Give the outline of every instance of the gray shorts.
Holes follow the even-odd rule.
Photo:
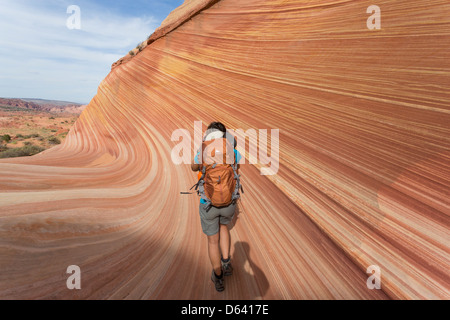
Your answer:
[[[202,229],[205,234],[209,236],[216,235],[219,231],[219,224],[228,225],[232,221],[236,208],[236,204],[231,204],[228,206],[219,208],[212,206],[208,212],[206,212],[205,207],[208,205],[200,203],[199,208],[200,217]]]

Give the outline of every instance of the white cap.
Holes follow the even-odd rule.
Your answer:
[[[223,138],[224,134],[222,131],[215,129],[209,130],[207,130],[204,140],[205,141],[209,141],[214,139]]]

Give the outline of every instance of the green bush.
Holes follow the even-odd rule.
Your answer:
[[[39,133],[28,134],[25,136],[19,133],[16,137],[18,139],[25,139],[36,138],[40,137]]]
[[[11,141],[11,136],[8,134],[6,134],[0,137],[0,141],[5,141],[7,143]]]
[[[31,156],[41,152],[45,150],[44,148],[37,146],[33,146],[35,145],[29,146],[30,145],[19,148],[9,149],[0,153],[0,158],[9,158],[18,157]]]
[[[62,142],[56,137],[50,137],[49,139],[48,137],[48,142],[52,144],[59,144]]]

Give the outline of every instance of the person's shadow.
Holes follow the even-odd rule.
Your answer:
[[[257,285],[259,289],[259,294],[252,298],[258,298],[256,297],[264,298],[265,295],[269,287],[269,283],[264,273],[251,259],[250,250],[250,245],[246,242],[240,241],[235,243],[234,248],[234,252],[241,251],[243,250],[244,255],[242,255],[247,259],[242,259],[234,260],[235,266],[232,266],[236,269],[239,269],[239,272],[245,277],[249,277],[253,278]],[[253,272],[253,275],[245,271],[244,266],[247,260],[249,264],[250,268]]]
[[[244,277],[250,277],[254,279],[259,289],[259,294],[252,298],[256,298],[258,297],[263,298],[265,295],[269,287],[269,283],[265,275],[261,269],[251,260],[250,250],[250,246],[247,242],[239,241],[234,244],[234,253],[240,252],[239,256],[245,257],[246,259],[233,260],[233,267],[241,272]],[[229,230],[232,230],[235,226],[239,218],[240,211],[241,211],[239,201],[236,206],[235,213],[232,220],[229,225]],[[253,271],[253,275],[245,271],[244,266],[247,260],[252,271]]]

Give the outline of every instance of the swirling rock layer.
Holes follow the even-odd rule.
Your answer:
[[[0,160],[0,299],[307,299],[450,299],[449,258],[450,58],[450,7],[448,1],[381,0],[376,3],[381,9],[381,30],[369,30],[366,25],[368,1],[245,0],[188,1],[171,15],[146,48],[127,63],[118,64],[99,86],[98,92],[70,132],[64,144],[30,158]],[[183,127],[193,133],[195,120],[207,123],[217,120],[234,129],[280,129],[280,167],[277,175],[261,176],[260,165],[242,164],[244,192],[231,233],[234,275],[226,279],[226,291],[216,293],[209,278],[211,270],[207,254],[206,236],[201,233],[197,195],[179,195],[196,181],[188,165],[176,165],[171,161],[172,131]],[[81,291],[66,288],[67,267],[74,264],[81,268]],[[377,265],[381,272],[381,290],[367,288],[368,266]],[[240,151],[249,159],[249,149]]]

